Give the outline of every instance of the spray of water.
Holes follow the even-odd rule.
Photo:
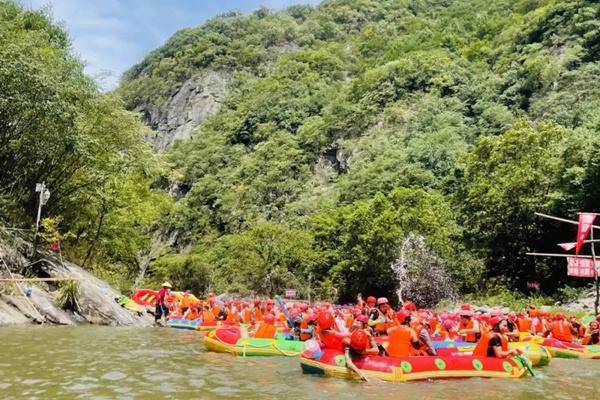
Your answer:
[[[403,242],[400,251],[399,257],[392,263],[391,267],[395,274],[398,283],[397,294],[400,301],[410,300],[422,307],[431,307],[443,300],[457,300],[457,292],[450,279],[443,263],[427,245],[422,236],[410,234]]]

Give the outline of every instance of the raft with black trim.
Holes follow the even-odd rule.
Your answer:
[[[600,346],[596,345],[580,345],[582,344],[564,342],[553,338],[544,338],[536,336],[532,336],[523,339],[542,345],[547,348],[551,355],[556,358],[566,358],[575,359],[579,358],[586,359],[600,359]]]
[[[204,345],[207,351],[233,354],[239,356],[298,356],[305,348],[305,342],[294,340],[287,340],[282,334],[278,334],[275,339],[266,339],[247,337],[242,337],[239,328],[233,327],[221,327],[208,333],[204,338]]]
[[[402,382],[419,380],[465,378],[477,377],[488,378],[521,378],[527,373],[526,368],[517,358],[506,358],[476,357],[462,356],[458,357],[430,356],[396,358],[371,355],[359,357],[353,361],[357,368],[366,376],[392,382]],[[319,355],[318,359],[309,358],[314,354],[303,353],[300,358],[301,367],[304,373],[353,379],[359,378],[353,371],[346,367],[345,358],[342,351],[333,349],[324,349]]]
[[[550,362],[552,357],[550,351],[544,346],[534,342],[531,341],[527,342],[509,342],[509,348],[516,348],[520,349],[523,355],[527,357],[533,367],[534,366],[539,367],[548,365]],[[472,353],[475,347],[473,343],[461,342],[442,341],[438,342],[432,342],[438,354],[442,356],[472,356]]]

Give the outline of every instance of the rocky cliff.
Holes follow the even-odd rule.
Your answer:
[[[142,113],[145,123],[154,131],[150,139],[158,151],[163,151],[178,139],[186,140],[190,138],[194,129],[220,110],[230,78],[230,73],[223,71],[209,71],[204,72],[200,77],[192,77],[183,82],[179,88],[175,90],[162,109],[145,104],[139,105],[135,110]]]

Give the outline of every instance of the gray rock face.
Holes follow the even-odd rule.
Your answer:
[[[23,242],[11,243],[0,236],[0,277],[13,278],[21,278],[17,271],[28,265],[27,270],[32,274],[42,278],[71,278],[77,281],[79,286],[78,297],[79,309],[75,312],[67,311],[58,306],[56,299],[58,294],[56,282],[23,282],[19,283],[9,282],[0,282],[0,325],[26,324],[31,322],[67,325],[73,325],[77,323],[89,323],[116,326],[150,326],[153,322],[152,316],[148,314],[139,315],[131,312],[119,305],[114,299],[119,297],[120,293],[101,280],[76,265],[66,262],[62,263],[51,255],[37,254],[41,258],[32,265],[22,252],[28,248],[27,243]],[[23,290],[30,289],[30,296],[25,297]]]
[[[145,122],[155,131],[155,135],[150,139],[159,151],[163,151],[178,139],[186,140],[191,138],[192,131],[208,118],[220,110],[231,74],[224,71],[207,71],[199,78],[191,78],[184,82],[180,88],[169,99],[164,112],[156,109],[149,109],[145,104],[136,109],[144,113]]]

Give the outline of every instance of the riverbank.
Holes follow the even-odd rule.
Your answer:
[[[115,326],[135,326],[139,327],[152,325],[153,319],[149,314],[130,312],[115,301],[121,294],[105,282],[75,264],[61,261],[55,254],[38,252],[34,257],[28,257],[31,251],[31,244],[15,236],[3,232],[0,236],[0,279],[7,279],[0,283],[0,326],[30,324],[72,325],[83,324],[91,324]],[[72,307],[61,307],[59,298],[61,281],[65,283],[65,279],[75,281],[77,288],[76,296],[77,304]],[[28,279],[23,281],[17,279]]]

